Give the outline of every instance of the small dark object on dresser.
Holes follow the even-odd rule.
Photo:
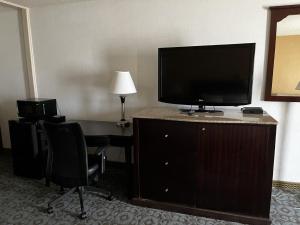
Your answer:
[[[263,114],[263,110],[262,107],[243,107],[241,110],[243,114]]]

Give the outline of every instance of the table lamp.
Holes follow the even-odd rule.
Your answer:
[[[116,124],[119,126],[124,127],[129,126],[129,122],[125,120],[125,99],[127,95],[136,93],[137,92],[129,71],[116,71],[112,80],[111,87],[111,91],[112,93],[120,96],[121,104],[121,120]]]

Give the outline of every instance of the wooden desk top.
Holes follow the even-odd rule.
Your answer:
[[[239,109],[233,110],[224,110],[224,112],[209,113],[205,112],[197,113],[190,115],[181,112],[175,108],[158,107],[156,108],[148,108],[136,113],[131,117],[136,118],[155,119],[170,120],[191,122],[214,123],[227,123],[250,124],[276,125],[277,121],[265,112],[262,114],[243,114]]]
[[[116,122],[104,121],[99,121],[81,120],[71,120],[80,124],[83,131],[84,135],[97,136],[97,135],[102,136],[100,135],[113,136],[119,136],[130,137],[133,135],[132,124],[128,127],[123,128],[116,125]]]

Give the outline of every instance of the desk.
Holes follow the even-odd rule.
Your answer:
[[[102,143],[99,143],[97,137],[102,136],[108,136],[110,141],[110,146],[123,147],[125,151],[125,156],[126,166],[128,170],[129,176],[129,193],[131,193],[132,175],[132,167],[131,163],[132,157],[133,133],[132,123],[129,127],[122,128],[116,125],[116,122],[98,121],[81,120],[77,120],[73,122],[77,122],[80,124],[89,146],[97,146]]]

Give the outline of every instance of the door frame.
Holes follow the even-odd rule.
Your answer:
[[[30,15],[30,9],[27,7],[7,1],[3,0],[0,0],[0,5],[2,5],[10,7],[17,9],[21,11],[21,15],[23,32],[21,32],[23,35],[23,39],[25,48],[25,52],[26,64],[27,72],[26,70],[27,76],[28,88],[29,88],[28,92],[31,98],[36,98],[38,97],[38,93],[36,77],[36,73],[34,56],[33,45],[31,28]]]

